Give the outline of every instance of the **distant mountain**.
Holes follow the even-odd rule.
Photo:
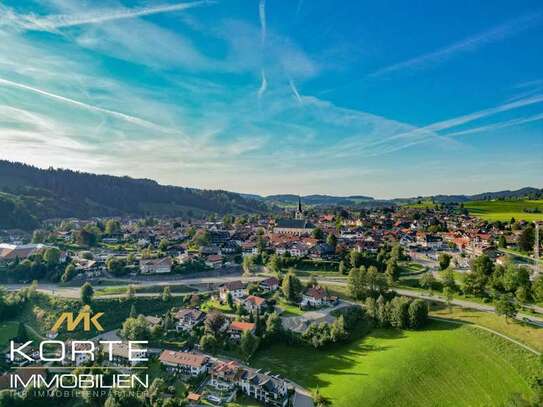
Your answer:
[[[218,214],[233,213],[262,213],[268,210],[266,203],[247,198],[235,193],[218,190],[202,190],[160,185],[153,180],[92,174],[60,169],[43,170],[32,166],[0,160],[0,228],[13,228],[32,229],[43,219],[75,217],[84,218],[110,216],[124,216],[128,215],[141,216],[152,215],[156,216],[167,215],[176,216],[214,213]]]
[[[374,201],[373,197],[359,195],[347,196],[314,195],[308,195],[299,197],[298,195],[288,194],[282,194],[278,195],[272,195],[261,198],[270,203],[281,205],[298,205],[298,199],[301,198],[303,204],[307,205],[318,206],[322,205],[326,206],[328,205],[351,206],[366,202]]]
[[[424,197],[410,198],[406,200],[409,202],[420,200],[426,200],[430,199],[437,203],[458,203],[470,201],[506,199],[543,199],[543,189],[541,189],[530,187],[525,187],[517,190],[506,190],[494,192],[488,192],[472,195],[437,195]],[[397,203],[399,201],[406,201],[404,198],[400,200],[392,200]]]

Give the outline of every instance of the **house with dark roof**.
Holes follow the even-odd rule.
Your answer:
[[[315,228],[315,225],[308,221],[304,219],[279,219],[276,223],[275,227],[273,228],[273,232],[279,234],[293,235],[300,236],[310,235]]]
[[[140,262],[140,272],[143,274],[158,274],[167,273],[171,272],[171,270],[173,263],[171,257],[163,257],[165,258],[153,259],[142,259]]]
[[[193,329],[198,325],[203,322],[206,316],[205,312],[192,308],[186,308],[178,311],[174,314],[174,318],[176,321],[175,327],[177,332],[182,331],[189,331]]]
[[[260,281],[259,286],[264,290],[269,292],[270,291],[274,291],[278,289],[279,287],[279,280],[275,277],[271,277],[264,280]]]
[[[220,300],[224,302],[227,301],[228,295],[229,293],[233,300],[239,299],[244,297],[247,295],[247,291],[245,285],[242,281],[237,280],[237,281],[226,282],[219,287],[219,294]]]
[[[288,387],[286,382],[277,376],[273,376],[263,373],[259,370],[248,368],[244,368],[240,377],[239,384],[241,391],[250,397],[262,402],[267,405],[272,406],[286,406],[288,403]]]
[[[309,306],[316,307],[326,305],[332,305],[338,302],[338,298],[335,296],[329,296],[325,288],[317,285],[308,288],[304,294],[303,292],[301,306]]]

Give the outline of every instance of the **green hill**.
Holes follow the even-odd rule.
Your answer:
[[[538,221],[543,220],[543,200],[528,200],[521,199],[517,200],[503,200],[481,201],[472,201],[464,203],[464,207],[468,210],[471,215],[477,216],[490,221],[510,221],[511,218],[515,218],[515,220]]]
[[[420,331],[400,331],[389,329],[376,329],[365,338],[348,345],[339,346],[329,351],[316,351],[312,349],[278,344],[259,353],[252,365],[286,376],[299,384],[313,390],[318,389],[335,407],[370,406],[502,406],[515,392],[531,398],[534,393],[531,387],[537,374],[541,375],[541,366],[537,356],[495,335],[466,326],[456,326],[443,322],[433,322],[427,329]]]
[[[268,206],[264,203],[230,192],[218,190],[203,190],[161,185],[153,180],[92,174],[60,169],[51,169],[45,170],[27,165],[0,160],[0,228],[12,228],[33,229],[42,219],[75,217],[82,218],[131,215],[136,216],[154,215],[159,216],[177,216],[216,213],[220,215],[227,213],[262,213],[268,211]]]

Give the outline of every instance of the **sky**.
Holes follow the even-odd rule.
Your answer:
[[[0,159],[29,163],[43,168],[58,167],[98,173],[154,179],[163,184],[261,194],[293,193],[298,194],[367,195],[384,198],[440,194],[468,194],[529,186],[543,187],[543,3],[539,1],[386,1],[276,0],[158,1],[10,0],[0,2]]]

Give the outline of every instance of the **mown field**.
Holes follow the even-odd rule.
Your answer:
[[[464,203],[464,207],[469,210],[469,214],[491,221],[510,221],[511,218],[515,218],[515,220],[538,221],[543,220],[543,200],[511,200],[501,201],[498,200],[494,201],[476,201]],[[533,210],[536,208],[540,209],[540,213],[532,213],[524,212],[524,209]]]
[[[376,329],[363,339],[322,352],[311,349],[278,344],[257,354],[252,364],[279,373],[312,390],[318,389],[336,407],[368,406],[478,406],[503,405],[514,392],[530,397],[534,394],[530,384],[541,367],[536,356],[511,343],[492,334],[462,325],[458,326],[444,322],[432,322],[428,329],[421,331],[400,331],[389,329]]]
[[[0,349],[4,349],[9,343],[9,341],[17,336],[18,328],[18,323],[13,321],[4,322],[0,323]]]

